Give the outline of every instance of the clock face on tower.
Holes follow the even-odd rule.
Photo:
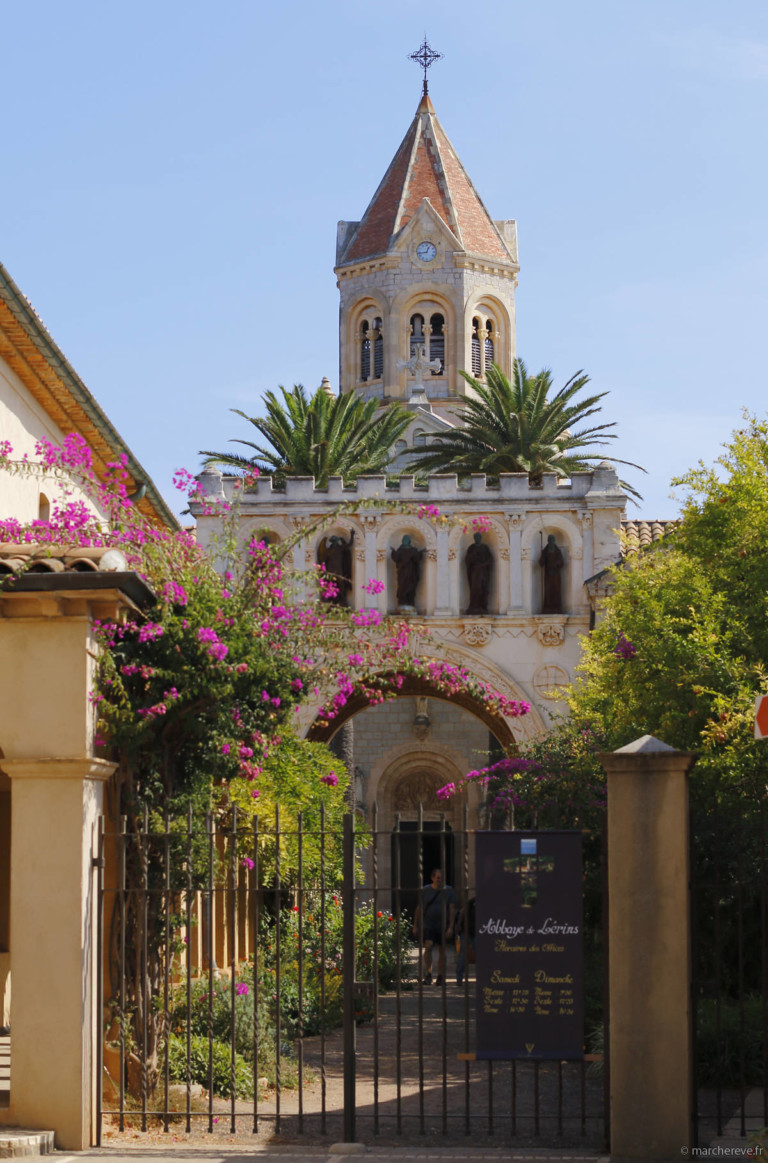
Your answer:
[[[416,254],[419,260],[423,262],[431,262],[435,259],[437,252],[436,246],[432,242],[426,241],[422,241],[416,249]]]

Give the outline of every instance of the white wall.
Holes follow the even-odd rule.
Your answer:
[[[9,441],[13,449],[12,460],[22,460],[26,453],[30,461],[36,461],[35,444],[39,439],[46,439],[59,446],[64,434],[32,396],[9,365],[0,357],[0,441]],[[23,522],[29,522],[39,517],[41,493],[46,496],[52,506],[62,500],[60,482],[53,476],[21,475],[0,471],[0,519],[13,517]],[[89,500],[80,488],[70,480],[66,486],[74,490],[69,500]]]

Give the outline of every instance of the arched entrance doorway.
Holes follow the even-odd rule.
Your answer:
[[[423,821],[420,828],[418,821],[408,820],[397,822],[391,836],[390,857],[392,870],[391,909],[396,916],[400,912],[413,918],[418,902],[420,888],[430,882],[432,869],[444,870],[444,883],[453,886],[456,882],[454,833],[450,826],[433,821]]]
[[[444,807],[437,798],[437,788],[443,785],[441,777],[435,770],[414,768],[407,761],[398,773],[391,794],[391,809],[394,816],[391,833],[390,861],[391,905],[393,913],[402,912],[414,916],[420,888],[429,881],[433,869],[438,868],[443,872],[444,882],[451,885],[456,883],[456,858],[454,830],[447,818]]]

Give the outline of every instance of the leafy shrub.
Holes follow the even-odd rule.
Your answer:
[[[696,1051],[697,1055],[697,1081],[700,1086],[720,1085],[724,1087],[740,1085],[742,1052],[744,1061],[744,1085],[749,1086],[763,1085],[763,1003],[760,994],[751,994],[743,1001],[743,1030],[739,1003],[731,999],[721,1000],[719,1010],[719,1035],[718,1024],[717,1003],[715,999],[700,999],[697,1005]]]
[[[374,917],[377,925],[377,954],[378,981],[380,990],[388,990],[394,986],[398,976],[397,949],[398,920],[387,910],[375,910],[372,903],[366,903],[360,909],[355,918],[357,966],[357,980],[372,981],[374,977]],[[410,970],[408,954],[411,942],[410,926],[400,922],[401,961],[400,966],[400,978],[404,978]]]
[[[232,1097],[232,1068],[230,1044],[214,1039],[211,1043],[213,1093],[219,1097],[228,1098]],[[209,1064],[209,1042],[207,1037],[196,1034],[190,1038],[190,1081],[207,1088],[211,1079]],[[169,1074],[174,1082],[187,1082],[186,1038],[173,1034],[169,1040]],[[254,1080],[253,1070],[241,1055],[236,1052],[234,1085],[235,1097],[247,1098],[253,1096]]]

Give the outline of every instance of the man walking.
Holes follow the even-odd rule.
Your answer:
[[[423,945],[424,984],[432,984],[432,954],[433,946],[437,946],[438,954],[436,985],[443,984],[445,969],[445,942],[453,938],[457,899],[451,886],[443,886],[442,873],[440,869],[433,869],[430,884],[424,886],[414,919],[413,934]]]

